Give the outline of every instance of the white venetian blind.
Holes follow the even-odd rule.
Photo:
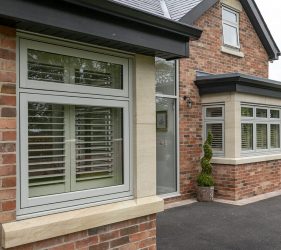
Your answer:
[[[32,102],[28,104],[28,153],[29,173],[28,171],[29,178],[30,196],[58,193],[64,191],[65,175],[65,140],[64,117],[64,106],[55,104],[37,103]],[[43,190],[42,187],[46,187]]]
[[[278,124],[271,124],[270,127],[270,134],[271,148],[280,148],[280,125]]]
[[[257,124],[256,127],[256,145],[257,149],[266,149],[268,148],[267,141],[267,124]]]
[[[210,124],[207,124],[207,129],[206,134],[208,134],[209,130],[212,133],[213,137],[212,145],[212,149],[215,151],[223,151],[223,124],[221,123],[214,123]]]
[[[242,123],[241,126],[241,144],[242,150],[246,151],[249,150],[253,150],[253,124],[247,123]]]
[[[215,118],[222,117],[223,115],[223,111],[222,107],[209,107],[207,108],[206,109],[206,117],[209,118]]]
[[[75,137],[76,145],[76,180],[81,181],[113,177],[113,123],[112,108],[95,107],[77,106],[75,108],[75,129],[76,133]]]

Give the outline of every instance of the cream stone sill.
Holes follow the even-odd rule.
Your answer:
[[[212,162],[212,163],[216,164],[231,165],[239,165],[244,164],[261,162],[268,161],[277,160],[281,159],[281,154],[277,154],[273,155],[269,155],[253,156],[249,157],[233,158],[227,158],[213,157]]]
[[[51,215],[14,222],[2,224],[2,233],[1,231],[2,239],[1,244],[3,248],[7,248],[14,247],[29,243],[43,240],[55,237],[85,230],[92,228],[127,220],[160,212],[164,210],[164,202],[162,198],[155,196],[148,197],[99,206]]]
[[[221,48],[221,52],[233,55],[239,57],[244,58],[244,53],[240,51],[233,49],[223,46]]]

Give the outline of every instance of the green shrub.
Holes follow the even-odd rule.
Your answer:
[[[205,187],[209,187],[214,186],[214,181],[212,176],[207,174],[202,173],[198,176],[197,180],[198,186]]]
[[[204,155],[201,160],[201,172],[197,179],[197,182],[198,186],[207,187],[213,186],[214,185],[214,181],[212,175],[212,166],[210,162],[212,158],[213,155],[211,146],[213,137],[211,132],[209,130],[208,135],[208,136],[203,146],[204,154]]]

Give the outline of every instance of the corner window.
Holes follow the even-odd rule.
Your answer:
[[[207,138],[207,135],[209,131],[212,133],[213,137],[212,147],[214,155],[222,155],[224,152],[224,106],[220,105],[222,106],[208,106],[204,107],[204,139]]]
[[[240,48],[239,35],[239,13],[231,9],[224,6],[222,8],[222,18],[223,38],[223,43],[224,45],[236,48]]]
[[[249,152],[270,152],[280,150],[280,122],[281,124],[280,115],[280,110],[276,108],[265,107],[253,106],[241,106],[241,145],[242,153]]]
[[[112,56],[100,53],[90,52],[91,49],[82,48],[76,49],[50,43],[38,42],[20,38],[20,87],[18,92],[20,116],[19,122],[20,142],[19,174],[20,182],[20,199],[18,211],[18,216],[23,218],[86,206],[94,202],[103,202],[114,199],[128,197],[132,194],[130,175],[130,100],[128,91],[128,75],[129,67],[128,58]]]

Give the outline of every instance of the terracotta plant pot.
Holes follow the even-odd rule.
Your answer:
[[[214,186],[210,187],[202,187],[198,186],[197,191],[197,200],[201,202],[210,202],[214,200]]]

